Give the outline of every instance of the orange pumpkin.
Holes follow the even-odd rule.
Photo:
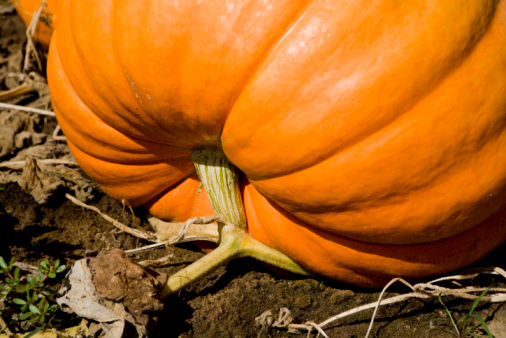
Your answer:
[[[163,218],[180,220],[214,213],[195,173],[192,154],[203,149],[222,149],[227,158],[242,172],[244,209],[251,236],[287,254],[309,270],[349,283],[376,288],[395,276],[415,278],[447,272],[473,263],[506,240],[506,1],[431,0],[419,1],[376,0],[365,3],[340,0],[226,1],[74,1],[60,2],[59,17],[50,51],[48,75],[55,111],[77,162],[109,195],[134,205],[146,204],[151,213]]]
[[[37,25],[34,36],[35,40],[39,42],[43,48],[47,49],[52,35],[56,18],[55,12],[57,7],[58,0],[44,0],[48,6],[43,7],[41,16]],[[29,26],[33,17],[34,13],[38,11],[42,4],[42,0],[12,0],[14,6],[18,14],[23,20],[27,27]]]

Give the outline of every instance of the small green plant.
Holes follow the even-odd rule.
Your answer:
[[[20,277],[20,269],[14,266],[14,259],[12,258],[7,265],[4,259],[0,255],[0,298],[5,304],[5,308],[9,308],[14,314],[11,323],[25,321],[28,323],[41,324],[47,323],[51,319],[59,307],[55,302],[53,296],[55,292],[47,283],[47,279],[54,279],[57,275],[65,270],[65,265],[61,265],[58,259],[51,265],[47,259],[40,263],[38,268],[39,272],[34,275],[26,277]],[[0,333],[6,329],[5,327],[0,329]],[[17,311],[12,311],[14,307]]]
[[[490,331],[486,323],[480,315],[474,313],[475,310],[480,301],[491,288],[486,288],[478,297],[472,304],[467,314],[466,314],[457,320],[442,299],[442,295],[440,293],[437,298],[444,308],[447,314],[448,314],[448,318],[437,318],[429,320],[427,323],[438,321],[450,322],[452,327],[456,331],[442,330],[454,336],[459,338],[466,337],[476,337],[473,333],[477,330],[480,324],[482,328],[490,338],[494,338]],[[479,322],[475,323],[474,319],[475,319]],[[432,329],[438,329],[437,327]]]

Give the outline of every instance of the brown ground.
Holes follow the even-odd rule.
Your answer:
[[[313,279],[296,276],[279,276],[260,264],[247,258],[230,263],[191,288],[166,302],[159,324],[149,337],[282,337],[295,336],[283,329],[268,329],[255,323],[255,318],[270,309],[276,318],[279,308],[285,307],[290,310],[295,323],[319,322],[349,309],[377,300],[379,293],[375,290],[363,290],[322,278]],[[108,222],[95,213],[75,205],[65,198],[64,193],[71,192],[123,223],[131,225],[131,214],[116,201],[106,196],[79,174],[75,177],[68,173],[78,170],[72,167],[56,166],[49,168],[49,174],[64,177],[49,189],[50,194],[40,193],[20,178],[29,174],[27,168],[23,174],[22,167],[17,169],[0,168],[0,239],[0,255],[7,259],[13,256],[18,261],[35,265],[42,259],[59,259],[69,267],[88,252],[108,250],[113,248],[130,249],[147,244],[129,235],[119,232]],[[21,160],[30,155],[36,158],[64,158],[69,154],[64,142],[56,142],[49,136],[56,125],[54,118],[37,116],[0,108],[0,158],[0,162]],[[429,331],[427,320],[445,316],[443,308],[436,299],[428,300],[412,300],[382,308],[375,322],[371,337],[452,337],[441,330]],[[23,23],[19,20],[10,6],[0,4],[0,90],[12,89],[24,80],[11,74],[20,74],[21,59],[25,41]],[[174,256],[171,266],[157,270],[169,275],[203,255],[194,246],[188,244],[175,247],[154,250],[131,257],[134,261],[159,258],[173,252]],[[325,332],[331,337],[364,337],[373,311],[369,310],[340,321]],[[492,327],[506,326],[506,306],[497,304],[481,304],[477,311]],[[48,101],[43,87],[35,92],[23,95],[8,102],[44,108]],[[499,266],[506,269],[505,257],[506,249],[504,245],[477,266]],[[458,315],[465,313],[470,307],[469,301],[448,298],[447,306]],[[505,287],[504,279],[497,277],[484,277],[473,281],[474,285]],[[70,325],[77,318],[60,315]],[[406,293],[408,289],[400,286],[395,292]],[[34,152],[38,146],[42,146],[42,154]],[[23,191],[20,185],[27,191],[32,191],[33,196]],[[506,334],[496,330],[496,336]],[[477,337],[485,332],[476,331]]]

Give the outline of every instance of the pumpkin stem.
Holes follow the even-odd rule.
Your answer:
[[[203,257],[169,277],[161,293],[162,299],[170,296],[235,258],[242,257],[252,257],[288,271],[304,275],[312,275],[286,255],[252,238],[246,231],[246,219],[238,184],[237,169],[229,161],[221,150],[204,149],[192,152],[192,158],[199,176],[206,190],[215,213],[221,218],[218,222],[218,247]],[[210,236],[213,232],[207,231],[205,236]]]
[[[222,150],[207,149],[203,149],[192,151],[192,159],[195,165],[196,171],[208,194],[213,209],[217,215],[229,222],[236,225],[242,229],[246,229],[246,220],[241,196],[238,183],[238,170],[227,158]]]
[[[252,257],[294,273],[311,276],[312,274],[304,269],[284,254],[274,249],[269,247],[253,238],[243,230],[231,224],[224,224],[218,221],[220,237],[219,246],[211,252],[169,277],[160,295],[162,299],[166,298],[174,294],[205,276],[235,258],[242,257]]]

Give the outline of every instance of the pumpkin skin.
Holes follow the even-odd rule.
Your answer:
[[[45,0],[47,5],[47,10],[44,11],[49,21],[49,25],[39,20],[34,36],[35,40],[39,42],[44,49],[48,49],[51,38],[54,28],[56,17],[55,13],[57,8],[58,2],[57,0]],[[30,25],[34,13],[40,8],[41,0],[12,0],[14,6],[18,14],[22,19],[27,27]]]
[[[78,164],[110,195],[133,205],[144,205],[157,217],[179,220],[212,214],[204,189],[200,189],[190,157],[192,149],[220,148],[244,175],[244,204],[251,236],[281,251],[310,270],[332,278],[362,286],[377,287],[396,276],[415,278],[447,272],[473,263],[506,240],[506,1],[427,0],[422,2],[385,0],[362,3],[343,1],[234,1],[195,2],[161,1],[74,1],[59,4],[59,16],[49,54],[48,77],[56,115]]]

